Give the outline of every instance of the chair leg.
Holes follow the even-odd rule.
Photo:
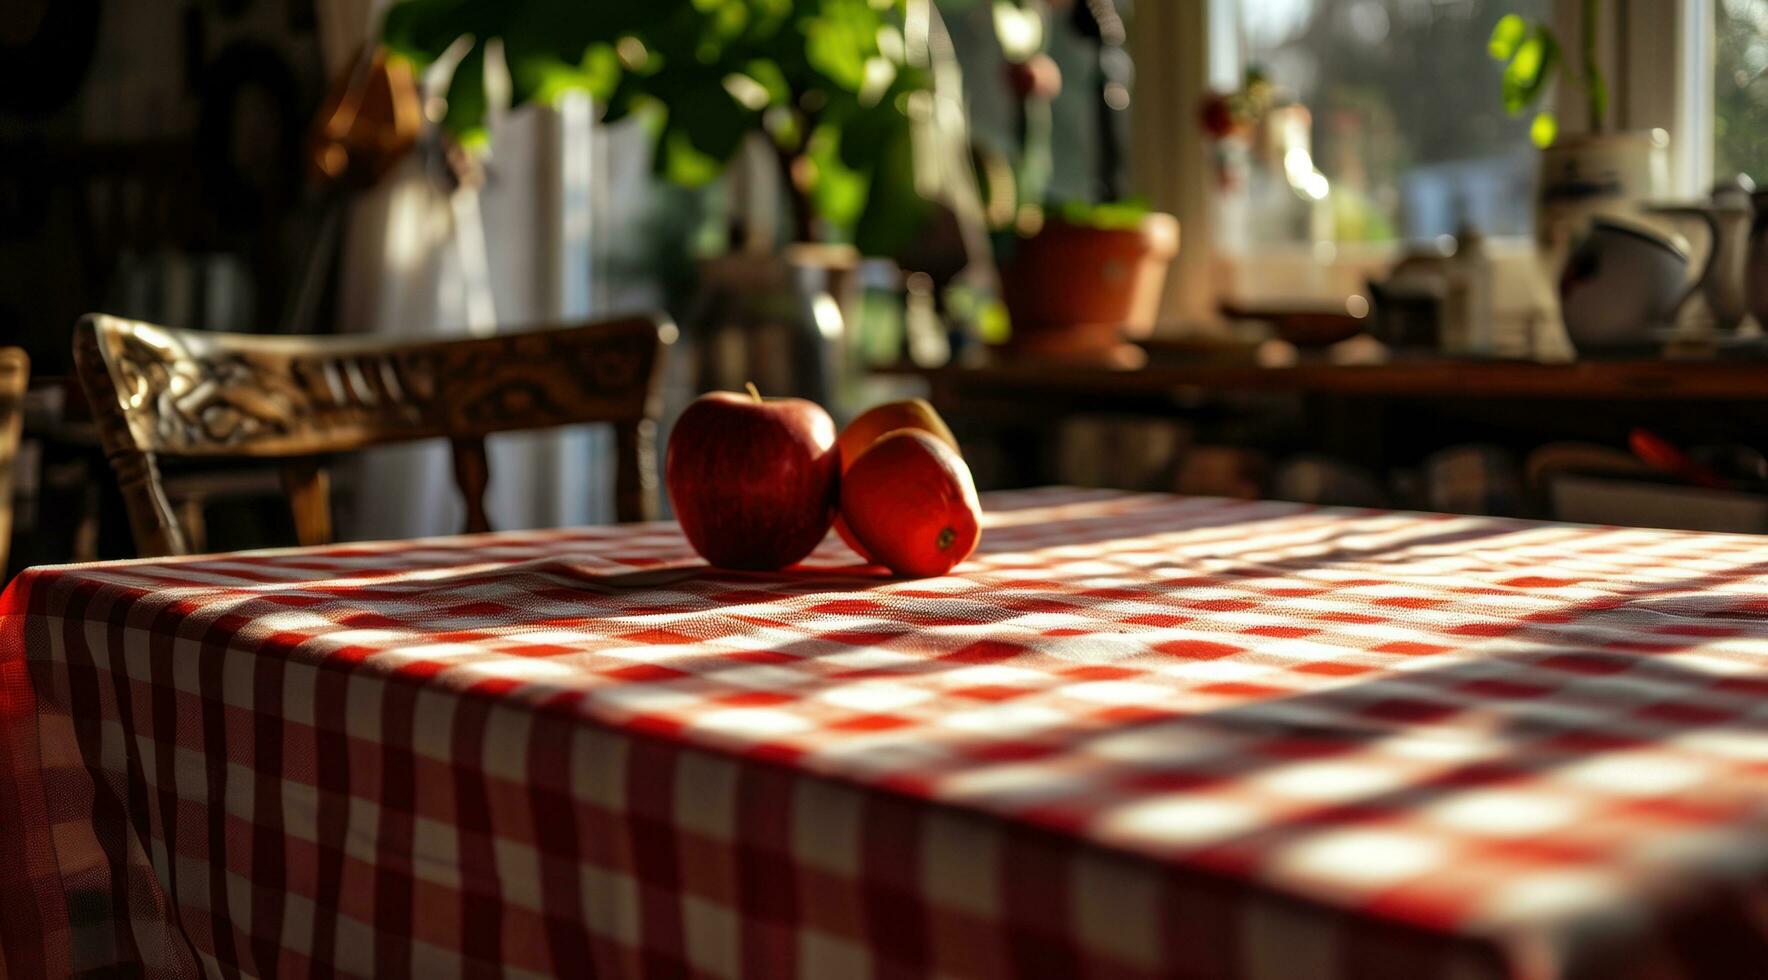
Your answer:
[[[285,464],[281,469],[282,482],[288,497],[299,543],[304,546],[330,544],[334,539],[331,510],[329,472],[315,460],[297,460]]]
[[[451,440],[455,477],[465,505],[466,515],[465,533],[482,533],[491,529],[485,504],[485,497],[489,481],[488,459],[483,438],[458,438]]]
[[[189,552],[199,554],[207,550],[205,503],[202,497],[189,497],[177,503],[176,508]]]

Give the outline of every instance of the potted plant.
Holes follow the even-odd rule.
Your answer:
[[[1061,72],[1043,49],[1045,9],[1038,2],[995,4],[996,32],[1008,64],[1007,79],[1019,104],[1020,159],[1016,172],[1016,203],[1009,223],[995,232],[995,248],[1010,325],[1009,349],[1039,355],[1110,357],[1126,338],[1139,339],[1153,332],[1168,269],[1179,248],[1177,219],[1122,197],[1123,117],[1129,103],[1129,65],[1123,26],[1111,0],[1094,0],[1070,6],[1079,32],[1094,43],[1099,71],[1092,104],[1100,138],[1099,169],[1095,182],[1100,201],[1047,202],[1052,137],[1052,103],[1061,90]]]
[[[842,401],[845,328],[856,309],[859,256],[900,257],[928,239],[965,193],[964,174],[947,162],[962,140],[950,132],[954,64],[928,39],[939,22],[932,0],[648,0],[644,2],[400,0],[385,17],[384,38],[389,47],[423,66],[465,50],[446,87],[442,125],[471,146],[487,139],[486,63],[496,47],[508,72],[508,105],[547,101],[566,91],[588,92],[609,122],[634,114],[653,128],[657,175],[687,188],[711,183],[749,143],[767,147],[789,204],[790,241],[769,252],[770,236],[751,238],[748,247],[698,261],[687,349],[701,386],[728,386],[732,377],[762,380],[776,393],[794,393],[833,404]],[[768,176],[746,167],[747,179]]]
[[[1095,204],[1069,203],[1047,218],[1035,232],[1012,243],[1002,265],[1003,293],[1011,324],[1010,348],[1040,355],[1112,355],[1125,340],[1148,337],[1155,324],[1168,268],[1178,250],[1179,224],[1171,215],[1150,212],[1137,202]]]
[[[1579,83],[1582,87],[1586,112],[1586,132],[1561,135],[1557,115],[1543,104],[1556,81],[1566,76],[1565,52],[1552,28],[1544,22],[1533,22],[1514,14],[1501,17],[1487,42],[1490,55],[1505,65],[1502,75],[1502,97],[1505,108],[1512,116],[1534,111],[1530,132],[1533,142],[1542,149],[1536,237],[1546,256],[1562,259],[1571,241],[1595,215],[1620,209],[1660,193],[1667,139],[1661,130],[1619,132],[1608,127],[1608,86],[1598,57],[1597,40],[1602,7],[1597,0],[1583,0],[1581,11]]]
[[[589,3],[582,0],[510,0],[498,3],[462,3],[457,0],[401,0],[387,12],[383,39],[392,50],[425,67],[453,49],[466,49],[447,84],[442,124],[468,146],[485,143],[489,101],[485,73],[487,53],[497,44],[508,69],[510,106],[548,101],[567,91],[587,91],[603,109],[606,122],[645,110],[655,125],[655,166],[660,176],[685,187],[702,186],[718,177],[752,134],[761,134],[778,164],[790,207],[794,242],[848,241],[867,254],[891,254],[916,231],[925,211],[912,179],[911,101],[930,86],[929,69],[912,58],[903,30],[905,7],[928,0],[658,0],[637,3]]]

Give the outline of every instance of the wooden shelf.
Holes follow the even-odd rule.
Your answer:
[[[1562,364],[1498,361],[1431,359],[1397,361],[1376,365],[1305,364],[1276,368],[1241,365],[1155,363],[1137,368],[1034,362],[1008,362],[929,369],[906,366],[885,369],[885,373],[923,376],[936,385],[965,389],[1016,389],[1078,395],[1180,394],[1189,391],[1267,391],[1395,398],[1635,401],[1768,401],[1768,361],[1591,361]]]

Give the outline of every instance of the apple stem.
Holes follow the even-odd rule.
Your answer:
[[[747,390],[755,402],[759,403],[763,400],[755,384],[751,381],[744,384]]]

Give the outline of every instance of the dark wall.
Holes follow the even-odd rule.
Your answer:
[[[299,145],[325,89],[312,0],[10,0],[0,7],[0,343],[26,346],[40,376],[66,370],[68,329],[79,314],[98,309],[183,325],[255,330],[278,321],[316,228],[302,195]]]

